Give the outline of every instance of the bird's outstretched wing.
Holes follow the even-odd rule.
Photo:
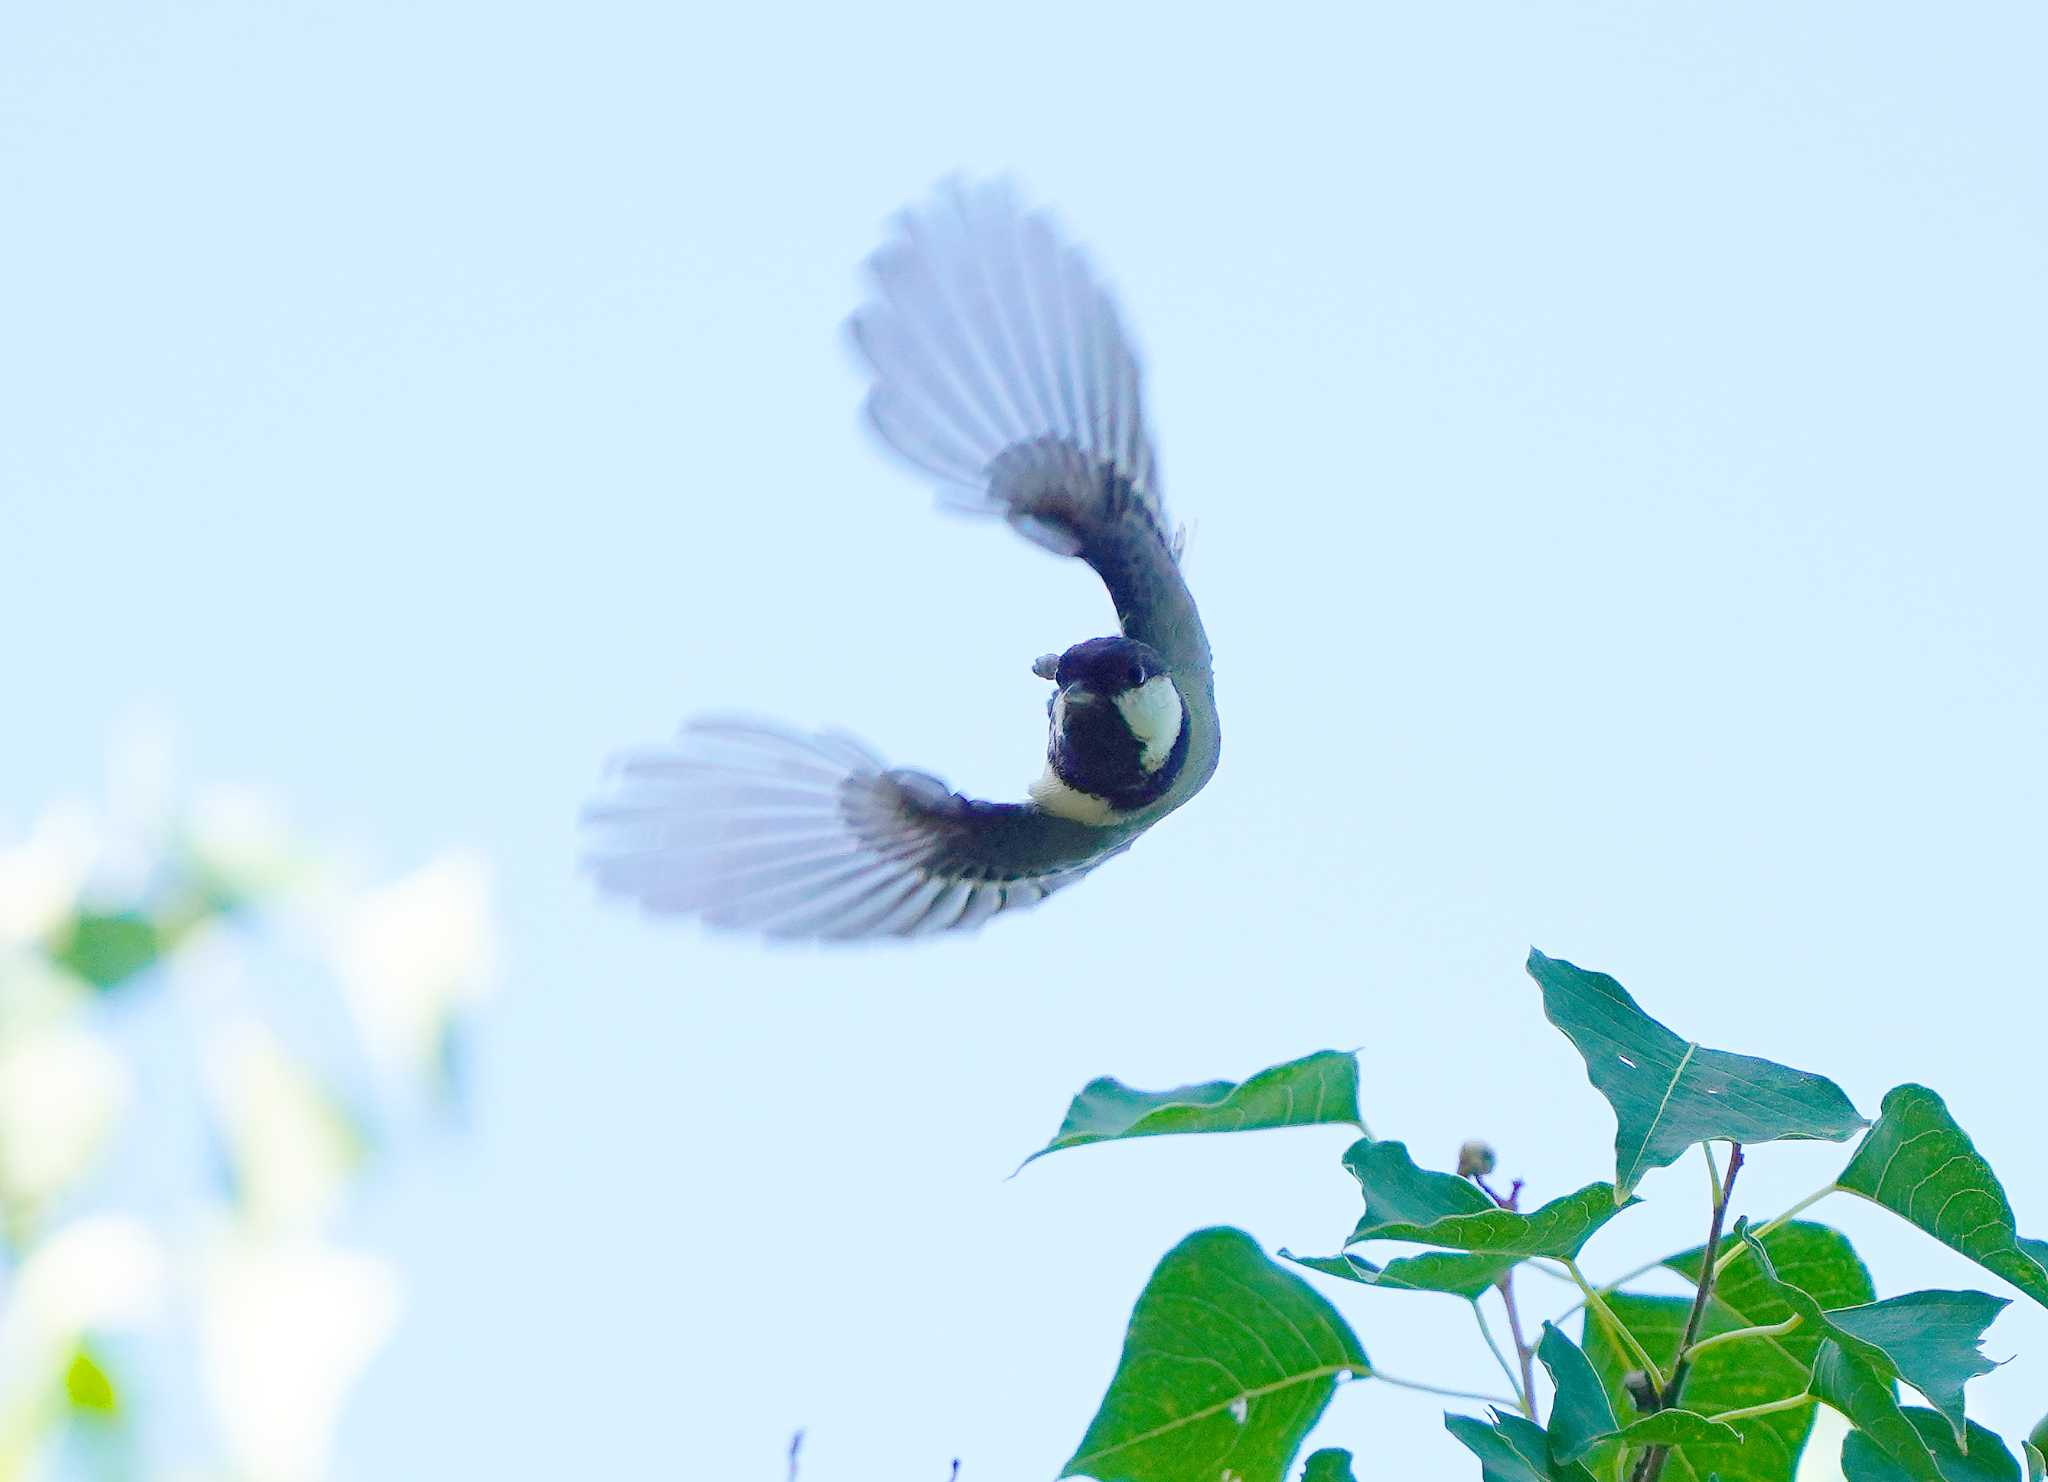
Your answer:
[[[978,926],[997,913],[1035,904],[1127,846],[1127,837],[1052,816],[1030,806],[968,801],[925,774],[891,769],[858,742],[837,734],[802,735],[747,721],[696,721],[672,744],[619,758],[608,795],[585,810],[592,843],[589,861],[601,886],[657,912],[698,916],[711,925],[791,938],[846,939],[913,936]]]
[[[1064,241],[1045,214],[1023,211],[1007,184],[944,186],[933,202],[898,218],[898,235],[868,260],[875,296],[850,319],[851,338],[873,371],[866,416],[887,447],[935,480],[952,508],[1005,517],[1016,529],[1057,554],[1085,558],[1107,585],[1124,632],[1153,646],[1185,678],[1205,678],[1211,663],[1206,636],[1178,565],[1179,536],[1160,499],[1157,461],[1145,423],[1141,370],[1112,299],[1079,249]]]

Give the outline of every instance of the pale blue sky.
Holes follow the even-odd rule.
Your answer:
[[[345,1422],[346,1476],[777,1475],[790,1429],[809,1426],[807,1480],[1050,1477],[1089,1420],[1150,1265],[1192,1227],[1230,1221],[1272,1247],[1331,1249],[1357,1213],[1336,1131],[1083,1149],[1003,1180],[1096,1073],[1154,1086],[1243,1073],[1315,1048],[1362,1046],[1367,1117],[1433,1162],[1481,1134],[1544,1196],[1603,1175],[1612,1123],[1519,967],[1528,944],[1610,970],[1688,1036],[1833,1074],[1868,1115],[1896,1081],[1933,1084],[2012,1182],[2023,1228],[2048,1234],[2041,1151],[2044,624],[2043,15],[2032,6],[1490,5],[1197,12],[1088,6],[795,8],[709,16],[656,4],[31,4],[0,11],[0,658],[6,681],[0,818],[96,781],[104,738],[138,702],[174,716],[193,775],[276,784],[316,834],[373,839],[394,867],[469,841],[497,860],[508,924],[506,992],[481,1026],[472,1130],[377,1192],[365,1231],[408,1265],[412,1310]],[[999,528],[953,521],[864,441],[839,327],[887,215],[950,170],[1012,171],[1094,249],[1148,357],[1154,434],[1217,656],[1227,747],[1209,792],[1085,886],[973,940],[852,953],[768,951],[600,907],[574,870],[573,818],[608,752],[710,708],[840,724],[961,786],[1019,796],[1043,740],[1034,655],[1107,628],[1098,587]],[[1371,1354],[1405,1375],[1486,1386],[1491,1368],[1454,1301],[1335,1292]],[[1376,1476],[1464,1475],[1427,1399],[1368,1384],[1341,1394],[1318,1439],[1371,1451]],[[2010,1433],[2048,1396],[2048,1313],[2013,1308],[1971,1411]],[[1675,1168],[1589,1252],[1607,1273],[1698,1237],[1702,1178]],[[1834,1204],[1889,1291],[1977,1278],[1868,1209]],[[1739,1203],[1769,1215],[1840,1166],[1830,1147],[1760,1152]]]

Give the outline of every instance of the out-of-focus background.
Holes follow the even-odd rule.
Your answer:
[[[2043,14],[2032,7],[1289,7],[1221,16],[1143,6],[760,8],[209,2],[0,10],[0,1212],[0,1475],[242,1478],[780,1476],[790,1432],[806,1427],[804,1478],[1045,1478],[1072,1450],[1114,1365],[1128,1307],[1160,1253],[1197,1225],[1237,1223],[1271,1247],[1333,1249],[1357,1214],[1334,1130],[1083,1149],[1006,1177],[1098,1073],[1153,1087],[1241,1074],[1319,1048],[1361,1046],[1367,1119],[1439,1166],[1476,1135],[1545,1197],[1603,1174],[1612,1122],[1519,968],[1528,944],[1609,970],[1684,1034],[1833,1075],[1868,1114],[1899,1080],[1932,1084],[2009,1180],[2023,1231],[2048,1232],[2040,1137],[2045,685]],[[1017,796],[1043,742],[1033,656],[1109,626],[1092,579],[995,528],[951,521],[864,440],[839,327],[889,213],[951,171],[1013,172],[1095,250],[1148,357],[1153,427],[1217,654],[1228,746],[1209,792],[1086,885],[976,938],[862,952],[770,951],[602,907],[576,872],[574,817],[608,753],[708,708],[843,725],[963,788]],[[1481,1388],[1490,1366],[1452,1300],[1351,1291],[1334,1297],[1389,1369]],[[1380,1477],[1464,1474],[1427,1400],[1365,1383],[1340,1393],[1317,1440],[1357,1447]],[[2048,1403],[2048,1317],[2021,1303],[1996,1325],[1971,1414],[2014,1435]],[[1704,1189],[1680,1166],[1587,1252],[1606,1275],[1699,1237]],[[1887,1291],[1981,1279],[1883,1214],[1830,1202]],[[1754,1158],[1738,1205],[1768,1216],[1834,1173],[1840,1148],[1786,1146]]]

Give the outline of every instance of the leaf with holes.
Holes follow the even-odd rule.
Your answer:
[[[1982,1292],[1925,1290],[1854,1307],[1827,1311],[1802,1289],[1779,1278],[1766,1251],[1740,1222],[1736,1231],[1759,1266],[1760,1273],[1811,1329],[1851,1353],[1884,1379],[1902,1379],[1921,1393],[1949,1421],[1958,1441],[1963,1436],[1964,1385],[1971,1379],[1993,1371],[1996,1367],[1980,1350],[1984,1331],[2009,1302]]]
[[[1189,1236],[1162,1259],[1135,1305],[1117,1372],[1076,1453],[1059,1475],[1092,1477],[1101,1482],[1177,1482],[1229,1473],[1242,1482],[1280,1482],[1343,1375],[1368,1376],[1369,1360],[1342,1318],[1305,1281],[1269,1260],[1250,1237],[1235,1229],[1213,1228]]]
[[[1570,1039],[1586,1062],[1589,1081],[1608,1099],[1617,1117],[1615,1195],[1625,1197],[1648,1171],[1671,1164],[1696,1143],[1720,1139],[1749,1144],[1788,1139],[1846,1140],[1868,1124],[1831,1080],[1760,1059],[1707,1048],[1686,1040],[1646,1014],[1616,980],[1531,949],[1527,969],[1542,988],[1546,1017]]]
[[[2007,1281],[2043,1305],[2048,1305],[2048,1242],[2019,1240],[2014,1217],[2000,1182],[1934,1091],[1909,1083],[1886,1093],[1878,1122],[1864,1137],[1837,1182],[1839,1188],[1878,1203]]]
[[[1053,1152],[1098,1142],[1162,1135],[1234,1132],[1321,1124],[1358,1125],[1358,1070],[1355,1055],[1325,1050],[1260,1072],[1241,1083],[1220,1080],[1156,1092],[1140,1091],[1108,1076],[1092,1081],[1073,1100],[1057,1136],[1021,1166]]]
[[[1591,1472],[1579,1462],[1561,1463],[1552,1460],[1545,1431],[1522,1416],[1495,1410],[1490,1421],[1447,1413],[1444,1418],[1445,1428],[1480,1459],[1485,1482],[1596,1482]]]
[[[1399,1257],[1380,1266],[1347,1252],[1331,1257],[1300,1257],[1283,1248],[1279,1253],[1282,1258],[1323,1274],[1382,1289],[1445,1293],[1473,1301],[1495,1286],[1516,1263],[1517,1258],[1480,1256],[1461,1253],[1430,1252],[1410,1257]]]
[[[1824,1342],[1819,1350],[1808,1391],[1843,1416],[1912,1482],[1943,1482],[1934,1457],[1899,1405],[1895,1383],[1833,1342]]]
[[[1998,1436],[1973,1422],[1967,1426],[1966,1450],[1958,1447],[1941,1416],[1921,1407],[1903,1407],[1903,1414],[1919,1434],[1935,1462],[1943,1482],[2018,1482],[2019,1464]],[[1842,1472],[1847,1482],[1910,1482],[1911,1474],[1889,1459],[1867,1433],[1852,1430],[1845,1439],[1841,1454]]]
[[[1791,1333],[1721,1345],[1697,1356],[1680,1401],[1703,1415],[1804,1395],[1821,1339],[1796,1328]],[[1731,1423],[1744,1439],[1736,1445],[1698,1444],[1670,1454],[1663,1482],[1702,1482],[1712,1473],[1726,1482],[1790,1482],[1813,1418],[1810,1405]],[[1821,1224],[1793,1223],[1762,1237],[1776,1270],[1826,1305],[1846,1307],[1869,1302],[1874,1295],[1869,1278],[1846,1238]],[[1718,1280],[1702,1322],[1701,1335],[1780,1323],[1793,1314],[1789,1304],[1762,1279],[1756,1262],[1746,1254],[1731,1261]],[[1618,1293],[1605,1299],[1615,1315],[1668,1374],[1680,1341],[1692,1299],[1686,1297],[1649,1297]],[[1635,1413],[1621,1381],[1638,1364],[1629,1351],[1590,1310],[1583,1345],[1618,1414]],[[1671,1257],[1665,1265],[1689,1282],[1697,1282],[1701,1249]]]

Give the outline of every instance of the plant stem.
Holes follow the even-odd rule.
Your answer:
[[[1777,1216],[1759,1226],[1751,1227],[1751,1233],[1760,1239],[1790,1222],[1807,1209],[1838,1190],[1838,1185],[1831,1183],[1804,1197]],[[1726,1268],[1747,1249],[1740,1243],[1718,1258],[1715,1264],[1715,1275],[1717,1279]]]
[[[1734,1183],[1744,1161],[1742,1144],[1732,1142],[1725,1176],[1716,1187],[1707,1241],[1702,1254],[1700,1275],[1670,1379],[1658,1392],[1658,1410],[1676,1406],[1693,1363],[1699,1332],[1712,1292],[1719,1263],[1717,1258]],[[1632,1482],[1657,1482],[1669,1457],[1669,1446],[1651,1446],[1644,1451],[1632,1475]]]
[[[1476,1299],[1471,1304],[1474,1315],[1485,1342],[1510,1384],[1517,1392],[1518,1407],[1525,1415],[1534,1418],[1531,1414],[1532,1399],[1521,1388],[1513,1367],[1509,1363],[1494,1335],[1484,1313]]]
[[[1521,1408],[1527,1418],[1534,1420],[1533,1399],[1534,1391],[1533,1368],[1533,1350],[1524,1337],[1513,1289],[1513,1273],[1511,1269],[1502,1276],[1498,1288],[1502,1297],[1512,1340],[1518,1357],[1520,1372],[1519,1391],[1523,1397]]]
[[[1689,1359],[1709,1349],[1722,1344],[1752,1338],[1779,1336],[1791,1332],[1800,1325],[1802,1318],[1797,1314],[1777,1324],[1747,1327],[1728,1331],[1700,1339],[1691,1346],[1687,1353]]]
[[[1718,1421],[1729,1422],[1790,1410],[1814,1402],[1811,1394],[1801,1394],[1719,1413],[1708,1418]]]
[[[1396,1377],[1375,1366],[1371,1369],[1369,1377],[1401,1388],[1445,1397],[1474,1400],[1517,1410],[1522,1409],[1519,1401],[1496,1395],[1441,1386]]]
[[[1582,1292],[1584,1303],[1606,1323],[1611,1331],[1628,1350],[1653,1384],[1661,1388],[1663,1382],[1661,1371],[1633,1333],[1617,1318],[1600,1293],[1588,1283],[1575,1260],[1568,1260],[1565,1265]]]

